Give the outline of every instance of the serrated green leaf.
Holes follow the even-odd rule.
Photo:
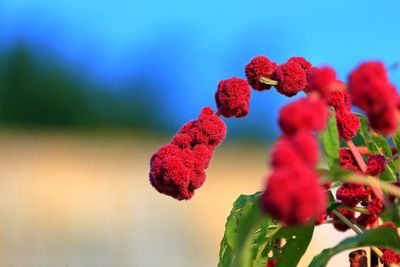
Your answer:
[[[336,122],[336,118],[334,114],[334,112],[330,117],[328,121],[327,128],[323,131],[318,134],[318,136],[322,145],[324,151],[326,155],[328,164],[329,167],[332,168],[339,165],[339,140],[337,127]]]
[[[363,116],[359,114],[356,115],[360,118],[361,125],[359,132],[365,143],[367,147],[372,154],[379,154],[383,155],[389,159],[392,155],[391,147],[385,137],[381,135],[370,129],[368,124],[368,120]],[[397,181],[397,167],[395,162],[391,160],[386,166],[386,171],[380,175],[381,180],[386,181]]]
[[[273,252],[274,258],[286,265],[277,265],[280,266],[296,266],[308,246],[311,239],[314,227],[313,224],[305,226],[289,228],[280,226],[277,222],[266,216],[260,210],[259,203],[260,193],[248,196],[242,195],[234,202],[233,207],[226,224],[225,234],[221,243],[220,252],[219,267],[265,267],[268,257],[269,252]],[[283,247],[276,246],[276,242],[279,238],[283,238],[287,241]]]
[[[390,249],[400,253],[400,240],[397,231],[389,227],[380,227],[367,231],[362,234],[346,239],[341,242],[336,246],[332,248],[325,249],[318,255],[314,257],[312,261],[309,265],[309,267],[325,267],[330,259],[330,258],[339,253],[345,250],[350,249],[367,246],[375,246]]]

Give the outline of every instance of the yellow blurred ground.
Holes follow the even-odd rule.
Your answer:
[[[125,135],[111,135],[101,136],[33,133],[27,134],[2,132],[0,138],[0,266],[13,267],[51,267],[55,266],[70,267],[142,267],[151,266],[178,267],[183,266],[204,267],[217,265],[219,243],[222,237],[226,218],[233,202],[240,193],[249,194],[262,189],[267,168],[267,148],[251,146],[229,145],[219,147],[207,172],[208,180],[189,202],[180,202],[159,194],[148,183],[148,164],[151,153],[165,141],[153,139],[136,138]],[[311,246],[299,267],[304,265],[324,247],[332,246],[346,236],[332,230],[331,226],[321,226],[316,232]],[[333,259],[328,266],[348,266],[346,254]]]

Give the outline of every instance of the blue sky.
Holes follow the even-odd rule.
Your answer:
[[[213,96],[218,80],[234,76],[243,77],[243,67],[253,56],[263,54],[280,63],[292,56],[303,56],[316,65],[331,65],[337,70],[341,78],[345,79],[348,72],[361,61],[368,59],[378,59],[390,64],[400,59],[400,23],[399,19],[400,1],[316,1],[176,1],[139,1],[117,0],[112,1],[50,0],[0,0],[0,40],[3,47],[11,44],[14,39],[23,38],[40,47],[53,51],[78,68],[90,72],[90,77],[101,83],[118,84],[128,80],[145,79],[156,88],[154,94],[162,96],[168,104],[171,117],[176,117],[180,124],[196,115],[202,105],[214,105]],[[261,127],[275,120],[278,108],[289,100],[272,91],[253,94],[251,114],[246,122],[240,121],[241,127]],[[400,72],[391,73],[393,82],[400,85]]]

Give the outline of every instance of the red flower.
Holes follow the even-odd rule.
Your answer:
[[[323,101],[306,98],[302,98],[294,102],[290,103],[285,106],[280,110],[279,119],[279,123],[281,128],[284,133],[290,135],[295,133],[301,130],[314,131],[324,130],[328,116],[328,111],[326,106]]]
[[[384,207],[383,203],[378,199],[373,199],[368,203],[368,207],[367,207],[370,214],[374,214],[379,213],[383,211]]]
[[[288,166],[284,168],[278,168],[274,170],[267,181],[267,187],[261,198],[263,208],[265,212],[284,223],[289,225],[306,224],[325,211],[326,205],[326,195],[318,181],[318,175],[306,165],[297,164]]]
[[[373,214],[362,214],[358,217],[357,218],[357,223],[364,227],[372,226],[377,223],[377,222],[379,218],[375,213],[371,213]]]
[[[245,73],[249,83],[254,90],[260,91],[267,90],[271,88],[271,85],[267,85],[260,82],[260,78],[263,77],[272,79],[272,74],[273,72],[276,67],[276,63],[270,61],[267,57],[263,56],[256,56],[258,57],[254,57],[246,66],[245,69]]]
[[[392,264],[400,264],[400,254],[388,249],[383,249],[383,255],[380,259],[381,263],[385,265],[386,266],[388,266]]]
[[[370,155],[369,157],[368,164],[367,173],[372,176],[377,176],[385,171],[386,165],[386,160],[384,156],[379,154],[377,155]]]
[[[385,134],[390,134],[395,132],[397,128],[397,124],[396,111],[398,111],[394,108],[387,108],[382,111],[383,112],[372,113],[368,113],[368,117],[371,127],[376,130]]]
[[[330,216],[331,218],[335,220],[335,221],[333,224],[334,227],[339,231],[343,232],[349,229],[349,225],[348,227],[345,223],[341,221],[337,215],[333,213],[331,213]],[[354,218],[355,213],[354,211],[340,208],[337,210],[348,219],[350,220]]]
[[[338,200],[339,200],[344,204],[350,207],[354,207],[355,206],[360,202],[369,196],[371,192],[369,188],[364,186],[364,185],[353,183],[344,183],[344,184],[340,186],[336,192],[336,196]]]
[[[389,82],[385,66],[380,62],[364,62],[349,75],[349,88],[353,103],[368,113],[382,113],[382,111],[389,107],[395,107],[397,99],[397,94],[396,90],[390,82]]]
[[[266,267],[273,267],[279,262],[275,261],[277,260],[272,259],[268,260],[268,261],[266,265]]]
[[[329,105],[334,107],[336,111],[351,111],[351,103],[350,96],[348,91],[344,89],[338,89],[334,90],[331,90],[328,99],[328,103]],[[331,86],[331,88],[341,88],[339,87],[345,88],[345,84],[343,82],[339,81],[335,81]]]
[[[319,154],[319,146],[317,141],[314,136],[310,133],[306,131],[301,131],[292,136],[283,135],[277,142],[272,153],[271,161],[274,168],[286,166],[298,163],[305,164],[310,166],[314,166],[318,162]]]
[[[312,91],[318,92],[321,96],[321,97],[325,99],[329,97],[330,93],[330,87],[332,83],[336,82],[336,74],[335,70],[329,67],[325,67],[321,68],[314,68],[309,72],[307,77],[311,92]]]
[[[288,62],[294,62],[300,65],[304,71],[305,70],[307,72],[312,69],[312,64],[303,57],[292,57],[290,58],[289,58]]]
[[[343,111],[338,109],[336,115],[338,132],[341,138],[345,140],[350,140],[355,136],[356,136],[357,132],[360,127],[360,119],[354,114],[348,111],[344,110]]]
[[[218,87],[217,91],[215,95],[215,99],[219,110],[222,115],[226,117],[243,117],[247,115],[249,110],[250,94],[250,88],[247,81],[239,78],[234,77],[229,79],[220,81]]]
[[[151,166],[150,175],[150,182],[159,192],[170,196],[179,200],[190,199],[194,193],[194,188],[192,188],[190,179],[191,177],[194,165],[194,157],[192,151],[189,149],[182,149],[175,145],[170,144],[162,147],[152,156],[150,164]]]
[[[200,114],[197,120],[192,121],[186,124],[179,130],[178,134],[185,134],[189,135],[192,140],[190,145],[202,144],[209,145],[215,147],[220,144],[225,137],[226,133],[226,128],[225,123],[218,117],[220,116],[215,115],[212,109],[208,107],[202,109]],[[182,145],[177,140],[173,140],[173,142]]]
[[[344,148],[340,148],[339,153],[339,163],[340,165],[343,169],[352,170],[356,172],[361,174],[362,173],[357,163],[357,162],[352,153],[349,149]]]
[[[275,87],[280,93],[289,97],[296,95],[300,91],[306,89],[307,85],[307,76],[305,71],[302,66],[295,61],[296,60],[292,60],[278,66],[275,70],[273,74],[273,79],[279,83]]]

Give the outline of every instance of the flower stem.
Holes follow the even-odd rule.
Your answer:
[[[349,227],[356,233],[358,234],[362,234],[364,232],[361,230],[357,227],[349,220],[342,214],[338,211],[337,210],[333,210],[332,212]],[[378,257],[382,257],[383,253],[380,249],[374,246],[371,246],[371,249],[376,253]]]
[[[260,80],[261,83],[269,85],[273,85],[274,86],[278,84],[278,82],[269,78],[265,77],[261,77]]]
[[[360,153],[355,145],[352,140],[345,141],[348,146],[361,170],[364,174],[367,170],[367,166],[365,162]]]

